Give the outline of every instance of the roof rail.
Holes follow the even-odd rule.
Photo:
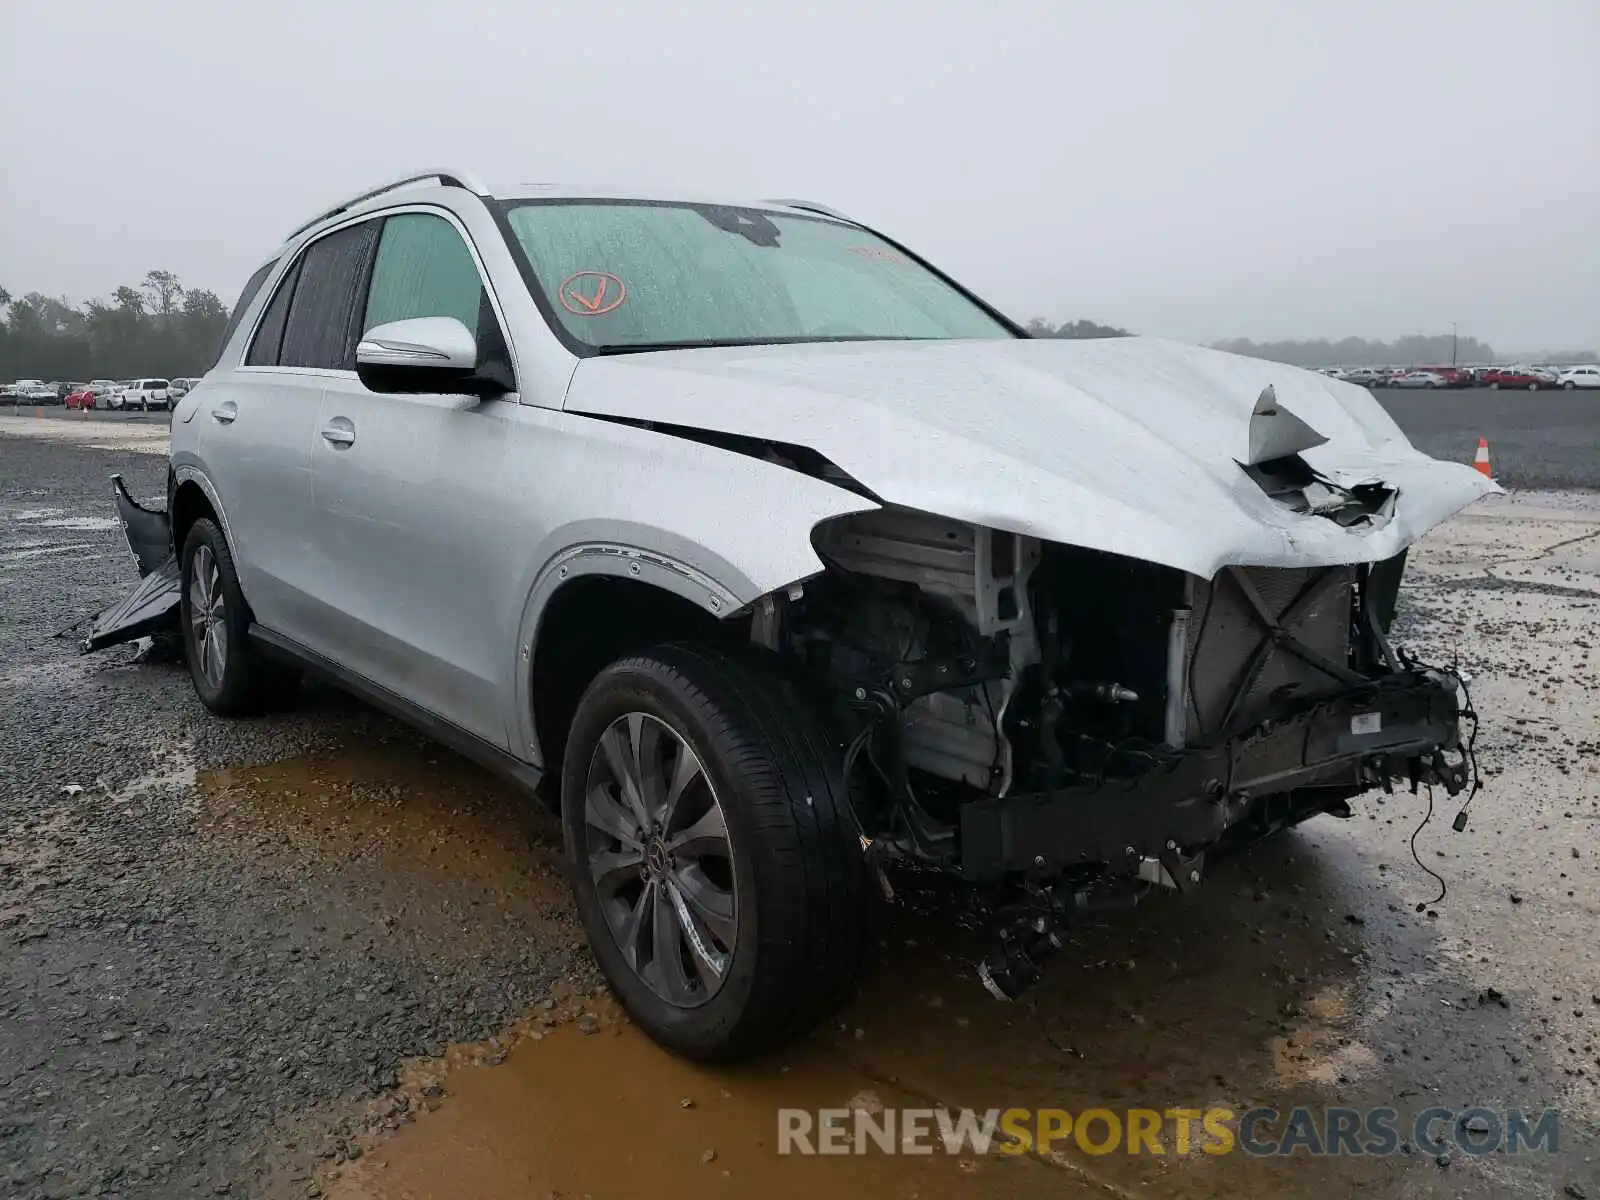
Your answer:
[[[817,202],[799,199],[769,199],[767,203],[819,214],[855,224],[854,219],[835,209]]]
[[[390,191],[427,180],[436,179],[440,185],[463,188],[481,197],[486,197],[490,194],[486,186],[473,175],[448,169],[440,168],[423,170],[368,190],[325,211],[294,229],[285,240],[291,240],[322,222],[340,214],[361,203]]]

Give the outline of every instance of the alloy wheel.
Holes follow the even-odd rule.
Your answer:
[[[615,719],[603,732],[591,758],[585,785],[584,831],[580,849],[608,929],[629,966],[657,996],[681,1008],[699,1007],[717,994],[727,977],[737,939],[739,911],[732,847],[721,803],[699,757],[685,739],[660,718],[633,711]]]
[[[196,667],[200,674],[214,690],[221,687],[227,661],[228,643],[225,602],[217,563],[210,547],[202,544],[196,548],[192,561],[189,597],[191,634]]]

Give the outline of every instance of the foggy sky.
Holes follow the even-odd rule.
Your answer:
[[[1018,319],[1084,317],[1179,339],[1368,336],[1459,330],[1506,350],[1600,345],[1600,4],[1593,0],[812,0],[796,4],[707,0],[0,0],[0,285],[85,299],[162,267],[233,302],[245,277],[298,223],[346,195],[418,166],[455,165],[495,181],[652,186],[739,199],[792,195],[826,201],[908,243]]]

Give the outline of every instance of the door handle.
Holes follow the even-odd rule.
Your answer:
[[[230,424],[237,418],[237,405],[230,399],[211,411],[212,418],[219,424]]]
[[[346,418],[335,418],[321,430],[321,437],[332,446],[349,446],[355,442],[355,432],[352,424]]]

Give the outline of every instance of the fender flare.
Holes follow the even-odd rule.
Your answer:
[[[519,625],[514,677],[515,728],[511,730],[513,753],[542,770],[546,767],[534,720],[532,688],[532,664],[540,630],[551,599],[564,585],[584,577],[613,577],[637,580],[687,599],[717,618],[728,617],[744,607],[740,592],[701,570],[663,552],[617,541],[592,541],[573,544],[552,557],[539,572],[525,600]]]

